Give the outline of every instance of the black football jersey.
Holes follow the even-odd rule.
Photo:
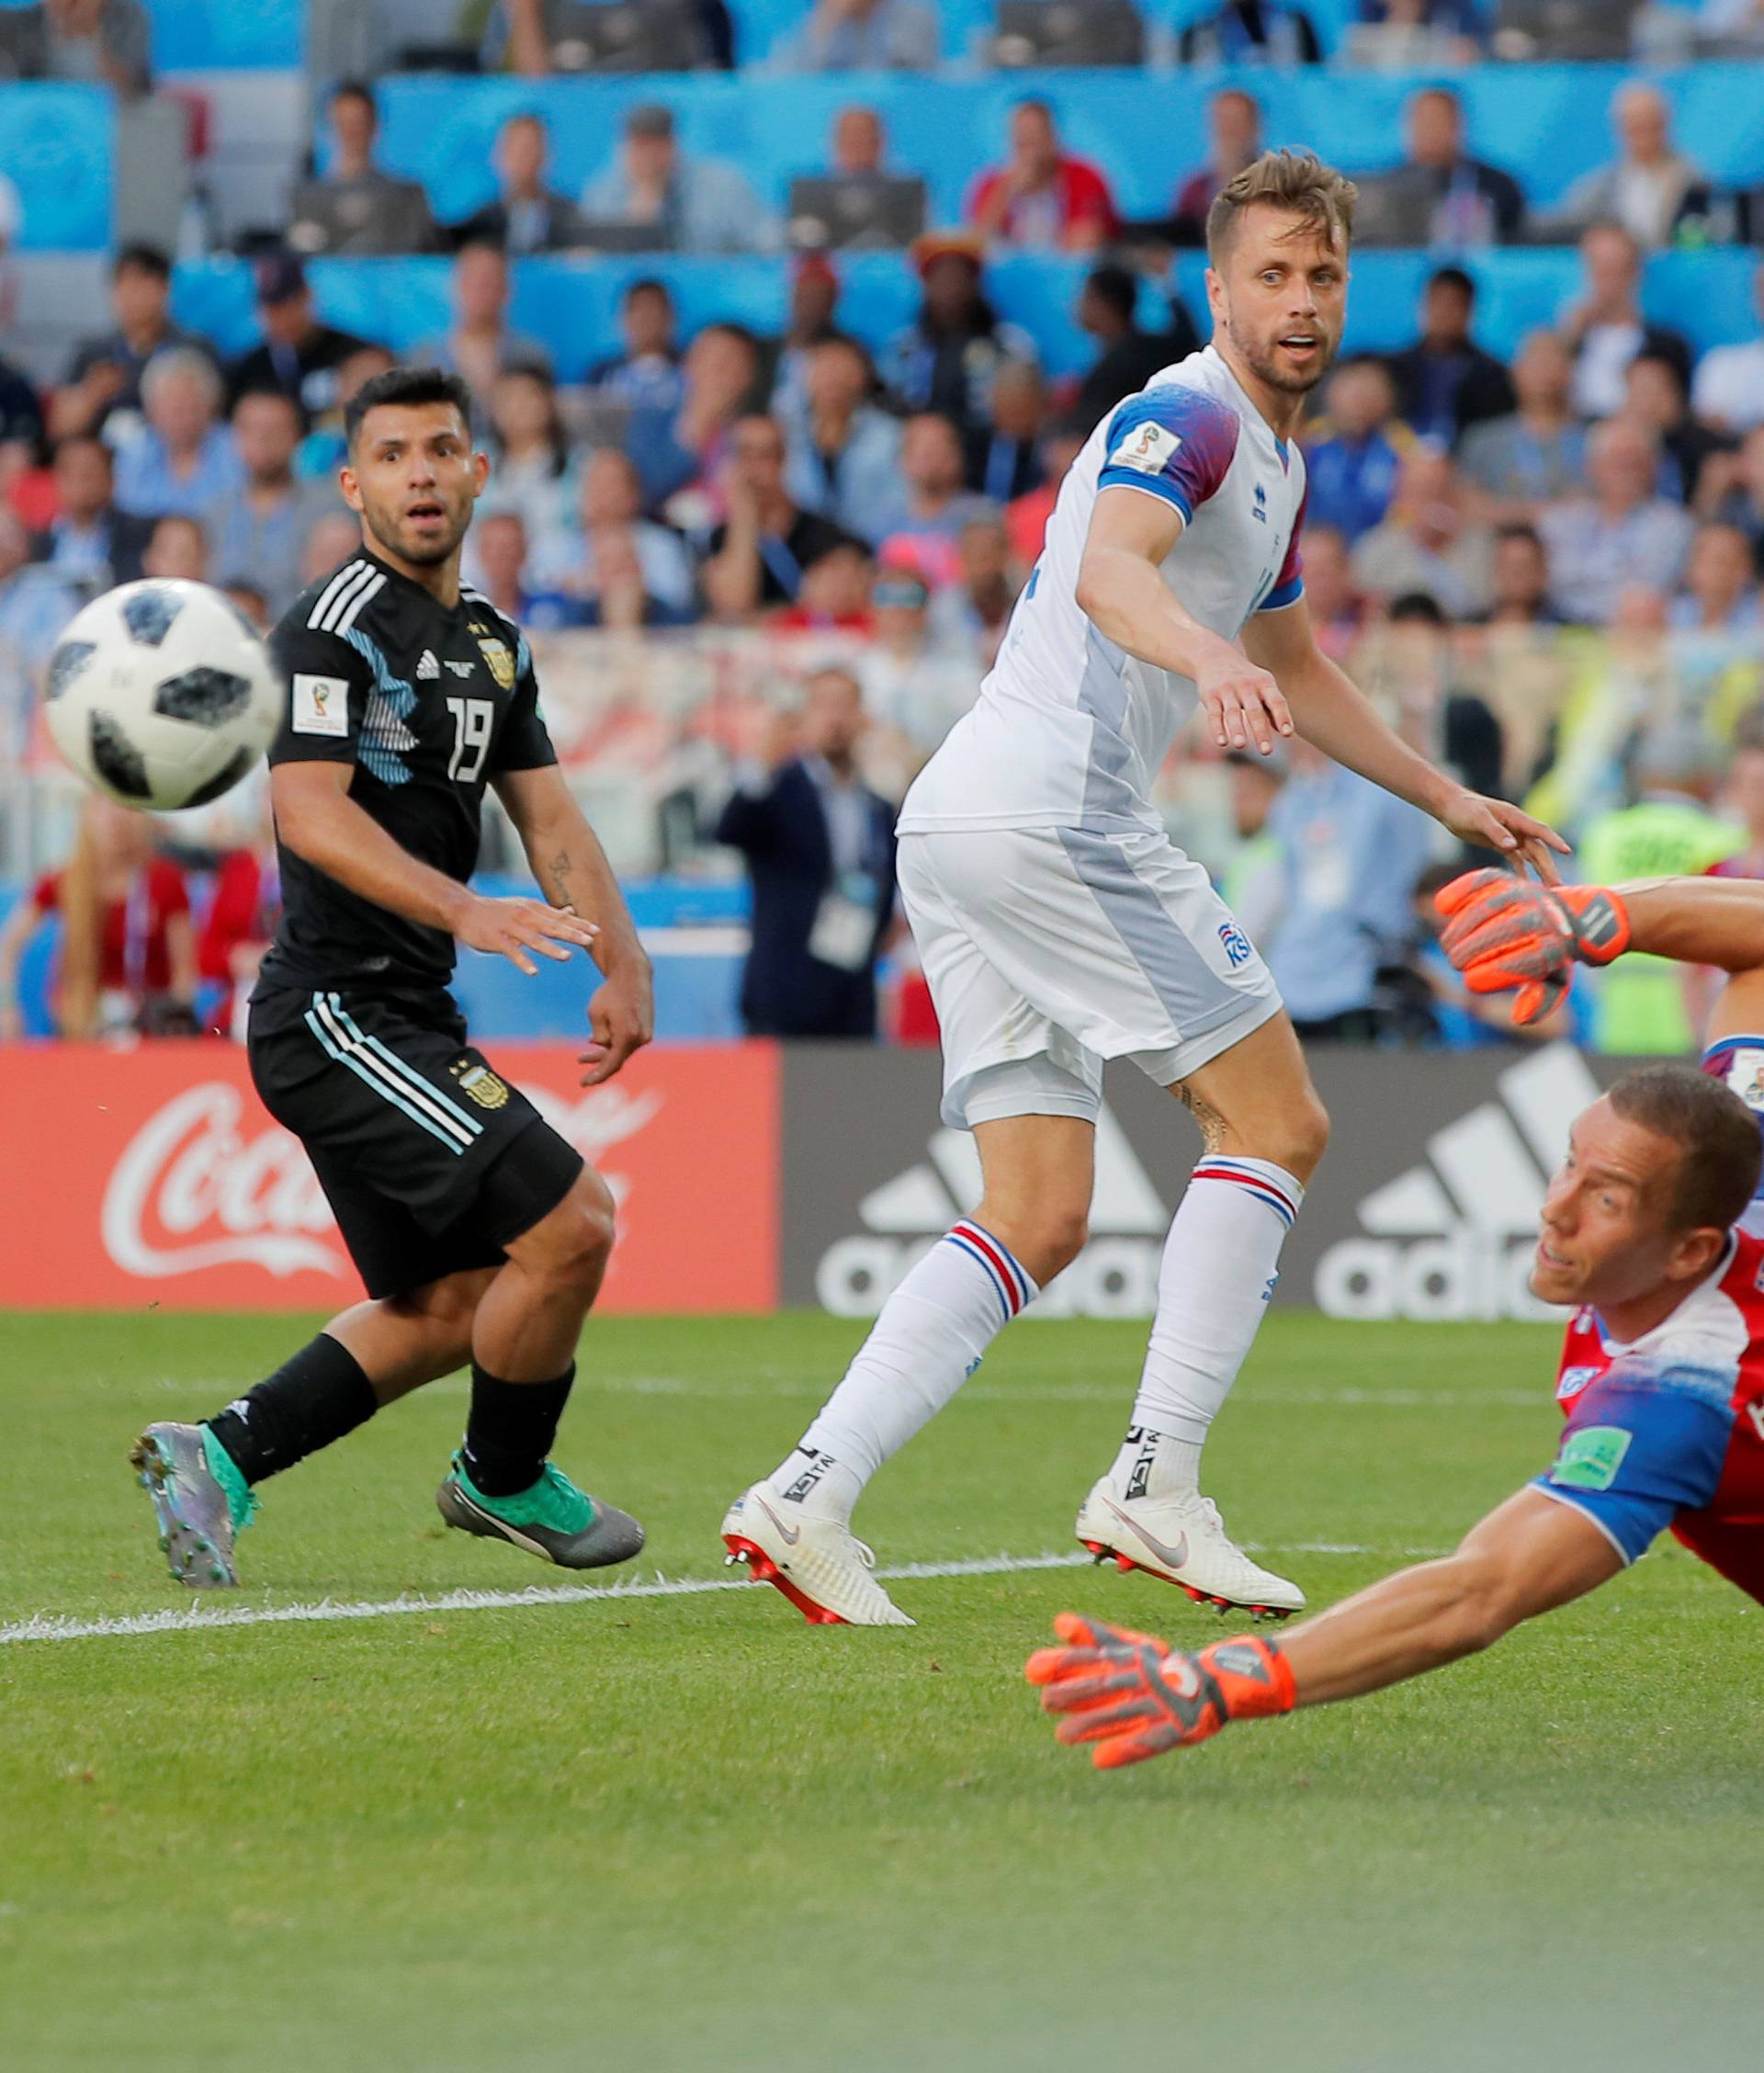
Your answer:
[[[463,884],[477,863],[485,782],[499,773],[551,765],[558,759],[539,714],[530,650],[519,629],[469,589],[453,608],[365,550],[306,591],[277,625],[269,645],[288,687],[284,720],[269,753],[269,764],[324,760],[354,765],[348,796],[413,855]],[[445,986],[453,971],[457,948],[449,933],[413,923],[355,893],[284,845],[278,844],[284,918],[263,968],[264,982],[315,989],[352,984],[389,988]]]

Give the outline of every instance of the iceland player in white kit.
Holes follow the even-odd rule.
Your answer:
[[[1302,1607],[1304,1593],[1235,1546],[1197,1479],[1202,1444],[1248,1352],[1329,1126],[1270,974],[1198,867],[1170,844],[1149,798],[1154,774],[1198,700],[1218,746],[1262,750],[1293,731],[1470,839],[1545,868],[1561,838],[1509,805],[1470,793],[1407,748],[1315,642],[1300,576],[1305,463],[1291,436],[1339,344],[1344,318],[1353,187],[1307,153],[1266,154],[1223,190],[1208,217],[1210,347],[1161,373],[1098,427],[1063,483],[1044,547],[976,707],[957,723],[908,795],[899,821],[899,884],[943,1028],[945,1122],[975,1132],[984,1198],[901,1279],[842,1381],[789,1457],[736,1501],[722,1524],[726,1546],[816,1621],[910,1625],[876,1580],[849,1516],[869,1476],[956,1393],[995,1336],[1084,1245],[1103,1060],[1125,1056],[1188,1104],[1205,1141],[1162,1254],[1156,1320],[1125,1441],[1079,1511],[1079,1540],[1211,1602],[1279,1614]]]

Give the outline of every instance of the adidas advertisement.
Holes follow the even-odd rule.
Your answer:
[[[1572,1119],[1626,1064],[1556,1045],[1537,1049],[1440,1054],[1336,1050],[1313,1052],[1310,1065],[1335,1127],[1331,1147],[1283,1254],[1276,1300],[1344,1318],[1473,1320],[1553,1316],[1525,1288],[1539,1208]],[[979,1168],[971,1136],[941,1126],[936,1054],[807,1045],[785,1049],[782,1301],[854,1317],[871,1317],[912,1261],[979,1198]],[[1162,1238],[1200,1147],[1180,1105],[1129,1067],[1109,1071],[1099,1129],[1091,1244],[1046,1291],[1029,1314],[1141,1318],[1152,1312]]]

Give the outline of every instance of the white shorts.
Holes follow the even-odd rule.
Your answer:
[[[1229,1048],[1282,1010],[1271,974],[1197,865],[1155,831],[1128,829],[1106,834],[1077,828],[906,833],[899,844],[899,883],[942,1027],[944,1122],[957,1128],[1016,1114],[1057,1114],[1096,1118],[1104,1059],[1128,1056],[1158,1083],[1170,1086]]]

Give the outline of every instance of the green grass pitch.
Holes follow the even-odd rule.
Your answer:
[[[1229,2065],[1296,2073],[1758,2067],[1764,2060],[1764,1614],[1672,1546],[1476,1662],[1360,1704],[1241,1728],[1203,1750],[1107,1778],[1054,1745],[1019,1671],[1066,1603],[1197,1640],[1220,1625],[1148,1579],[1057,1568],[899,1583],[914,1631],[809,1630],[767,1589],[0,1644],[0,2062],[36,2073],[568,2073],[605,2067],[876,2073]],[[1215,1438],[1209,1479],[1231,1525],[1326,1603],[1457,1533],[1550,1457],[1552,1332],[1521,1327],[1355,1327],[1276,1314]],[[39,1614],[102,1621],[188,1603],[165,1579],[124,1454],[143,1421],[208,1411],[296,1342],[300,1323],[150,1315],[0,1320],[0,1629]],[[644,1576],[718,1579],[722,1506],[791,1441],[859,1335],[850,1323],[803,1318],[593,1322],[559,1457],[649,1524]],[[1044,1323],[1006,1335],[958,1402],[881,1478],[859,1518],[885,1565],[1056,1553],[1123,1422],[1143,1334],[1129,1324]],[[511,1550],[441,1531],[431,1499],[465,1409],[459,1379],[415,1398],[268,1489],[230,1609],[553,1586],[567,1580]]]

